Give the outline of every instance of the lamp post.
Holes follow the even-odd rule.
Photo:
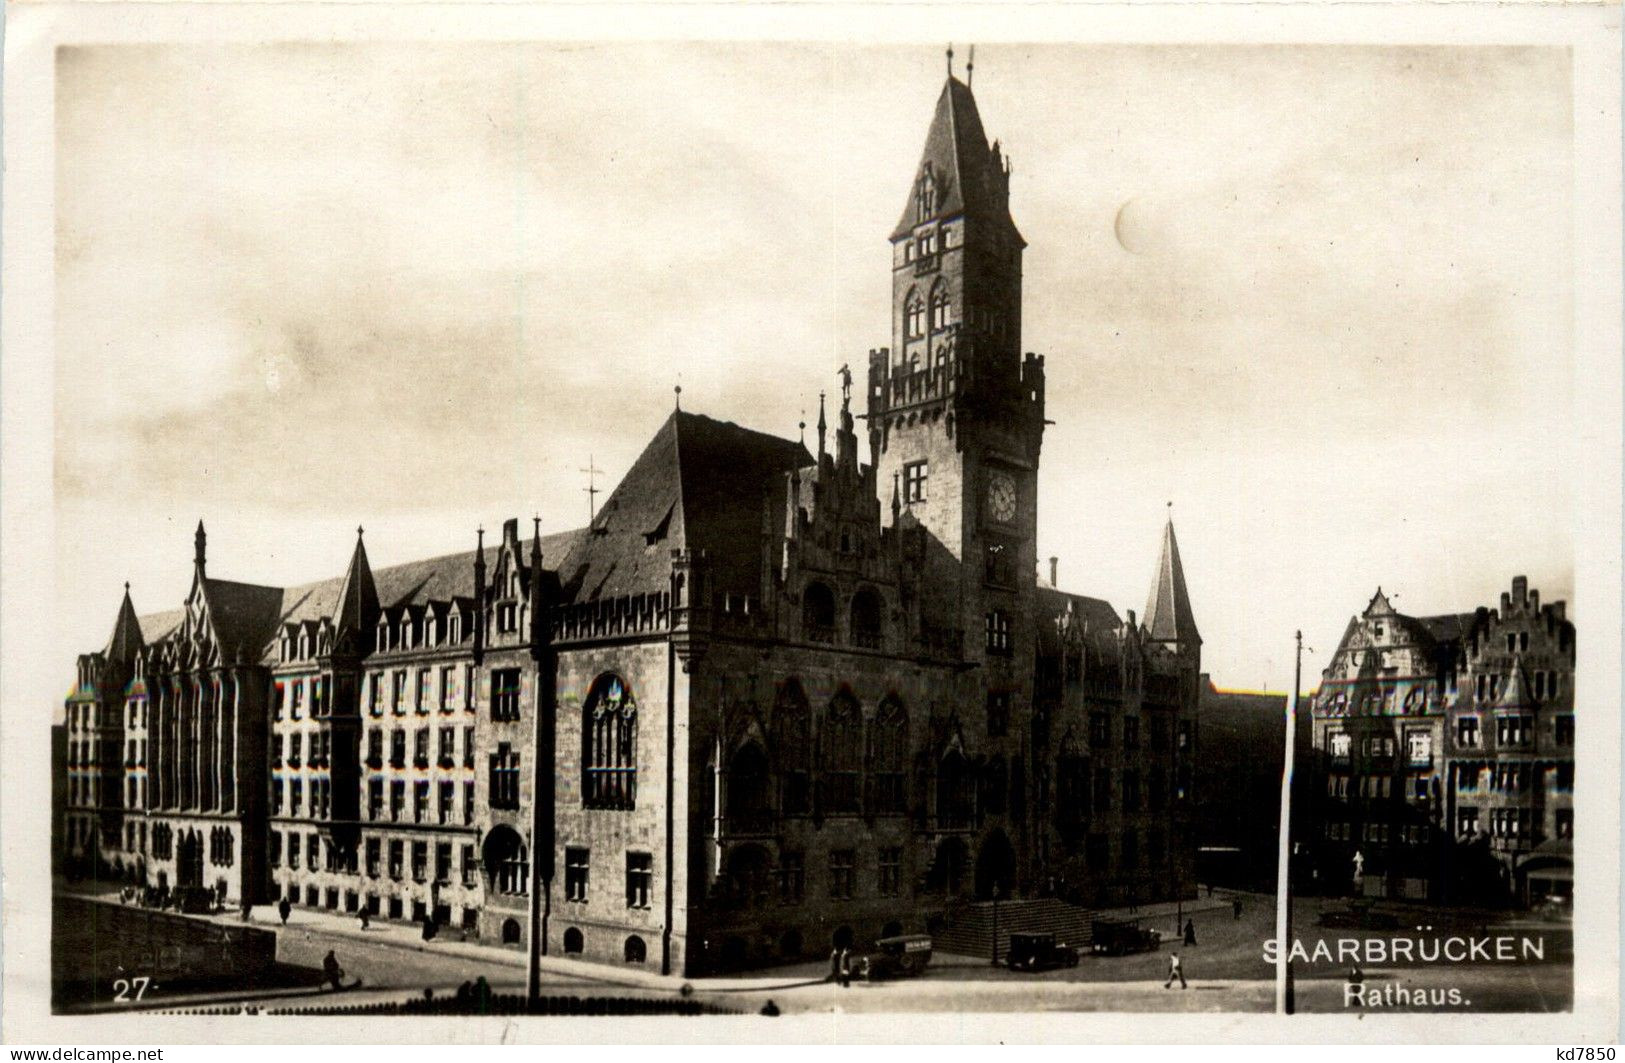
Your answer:
[[[999,962],[999,909],[1000,887],[996,881],[992,887],[993,915],[993,933],[991,965],[997,966]]]

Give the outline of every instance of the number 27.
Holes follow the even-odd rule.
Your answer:
[[[114,1001],[122,1003],[131,1003],[141,1000],[150,983],[150,978],[146,976],[141,976],[130,979],[120,978],[114,981],[113,986],[115,992]],[[133,989],[135,997],[128,996]]]

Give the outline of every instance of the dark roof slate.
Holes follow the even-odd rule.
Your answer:
[[[950,75],[939,97],[908,199],[892,238],[903,237],[928,218],[920,216],[914,191],[928,164],[938,183],[938,204],[931,216],[951,216],[963,213],[1005,225],[1020,239],[1008,211],[1007,201],[1000,191],[1003,165],[997,152],[990,147],[970,87]]]

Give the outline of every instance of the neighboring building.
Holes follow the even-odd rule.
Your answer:
[[[137,620],[127,593],[108,649],[82,657],[68,709],[72,739],[70,848],[77,859],[157,883],[212,887],[233,903],[283,897],[302,905],[464,925],[486,939],[522,945],[533,888],[546,951],[693,972],[796,957],[934,922],[958,899],[1058,895],[1086,904],[1160,900],[1191,888],[1199,639],[1170,522],[1142,624],[1100,600],[1065,593],[1036,578],[1037,475],[1044,421],[1043,358],[1021,352],[1021,239],[1008,212],[1008,167],[985,136],[968,86],[947,80],[893,245],[893,346],[869,353],[866,462],[845,386],[832,438],[821,406],[815,455],[798,443],[677,410],[665,421],[586,529],[522,541],[511,519],[493,547],[373,572],[359,536],[343,577],[285,590],[209,577],[199,525],[192,588],[182,612]]]
[[[1460,901],[1529,901],[1572,891],[1575,631],[1562,602],[1544,604],[1520,575],[1495,609],[1417,618],[1398,613],[1379,589],[1363,613],[1352,619],[1324,676],[1314,710],[1315,747],[1324,767],[1317,868],[1328,883],[1353,888],[1358,864],[1360,893]]]
[[[1277,886],[1281,784],[1284,761],[1287,694],[1222,690],[1203,674],[1197,713],[1202,735],[1202,757],[1197,761],[1196,804],[1199,873],[1203,883],[1271,893]],[[1312,693],[1299,696],[1295,744],[1293,811],[1293,842],[1300,851],[1317,823],[1311,816],[1314,809],[1313,762]],[[1315,884],[1299,860],[1293,869],[1298,888],[1312,890]]]

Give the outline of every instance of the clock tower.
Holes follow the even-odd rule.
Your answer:
[[[1030,700],[1034,632],[1036,480],[1044,422],[1043,357],[1021,353],[1021,262],[1025,243],[1008,210],[1010,168],[997,143],[989,145],[970,87],[951,75],[943,86],[900,220],[891,235],[893,304],[892,345],[869,353],[868,420],[880,491],[896,493],[896,522],[923,528],[926,538],[920,609],[923,626],[957,644],[960,659],[984,663],[990,691]]]

